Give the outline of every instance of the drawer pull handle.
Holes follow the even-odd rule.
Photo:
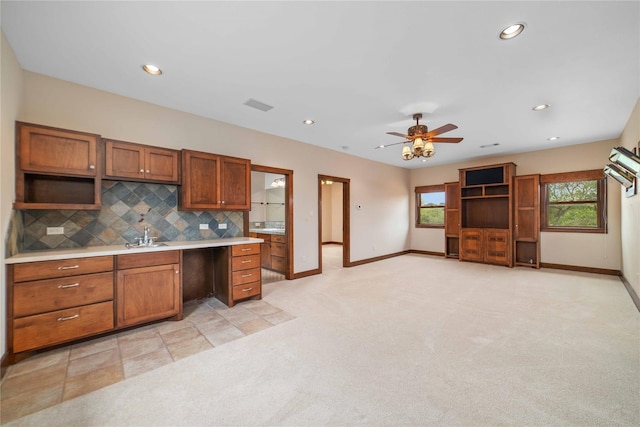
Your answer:
[[[79,287],[80,285],[80,283],[72,283],[74,284],[60,285],[57,287],[60,289],[64,289],[68,288]]]
[[[249,260],[244,260],[240,262],[243,264],[250,263],[253,261]]]
[[[58,270],[65,270],[76,269],[80,267],[79,265],[74,265],[70,266],[62,266],[58,267]]]
[[[253,275],[251,274],[246,274],[244,275],[240,276],[243,278],[251,277]]]
[[[245,251],[250,251],[253,249],[249,248],[243,248],[240,250]]]
[[[248,288],[242,289],[243,292],[248,292],[252,290],[253,288],[252,287]]]
[[[61,317],[57,319],[58,322],[71,320],[74,319],[79,318],[80,316],[79,314],[75,314],[75,315],[67,317]]]

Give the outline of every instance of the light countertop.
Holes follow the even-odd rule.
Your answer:
[[[265,234],[276,235],[283,235],[287,234],[285,229],[275,228],[251,228],[249,231],[253,233]]]
[[[150,248],[134,248],[128,249],[123,245],[99,246],[95,246],[79,248],[33,251],[20,253],[4,260],[6,264],[13,264],[42,261],[70,259],[71,258],[84,258],[88,257],[143,253],[158,252],[170,250],[183,250],[227,246],[251,243],[263,243],[263,239],[247,237],[237,237],[233,238],[223,238],[207,240],[191,241],[159,242],[167,245]]]

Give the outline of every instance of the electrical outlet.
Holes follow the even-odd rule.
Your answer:
[[[63,235],[64,233],[64,227],[47,227],[46,232],[47,235]]]
[[[227,224],[225,223],[221,223],[219,224],[218,225],[218,229],[224,230],[222,229],[227,229]]]
[[[209,229],[209,225],[207,224],[199,224],[199,229],[201,230],[205,230]]]

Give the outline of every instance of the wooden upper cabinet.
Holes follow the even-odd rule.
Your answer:
[[[460,186],[458,182],[451,183],[445,183],[445,236],[458,236],[460,229]]]
[[[51,174],[93,177],[97,176],[98,167],[97,156],[97,147],[98,135],[23,123],[18,122],[18,151],[20,169],[25,172],[38,172]]]
[[[182,184],[180,189],[179,206],[181,210],[250,210],[250,178],[251,168],[249,160],[222,156],[214,154],[187,150],[182,150]]]
[[[533,175],[517,176],[514,178],[515,212],[515,240],[520,240],[537,241],[539,234],[539,223],[540,219],[539,200],[539,175]]]
[[[251,205],[250,195],[251,187],[251,169],[250,160],[227,157],[222,157],[221,168],[221,203],[224,209],[233,210],[251,210]]]
[[[179,151],[114,140],[105,140],[105,178],[128,179],[143,181],[156,181],[170,183],[179,183]]]

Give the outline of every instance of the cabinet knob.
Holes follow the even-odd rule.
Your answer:
[[[220,202],[223,204],[225,204],[225,201]]]
[[[150,170],[146,170],[146,173],[150,173]]]
[[[140,169],[139,173],[140,171],[140,173],[144,173],[144,169]]]
[[[94,170],[95,169],[95,165],[90,165],[89,168],[90,170]]]
[[[175,274],[179,274],[179,270],[175,270]]]

